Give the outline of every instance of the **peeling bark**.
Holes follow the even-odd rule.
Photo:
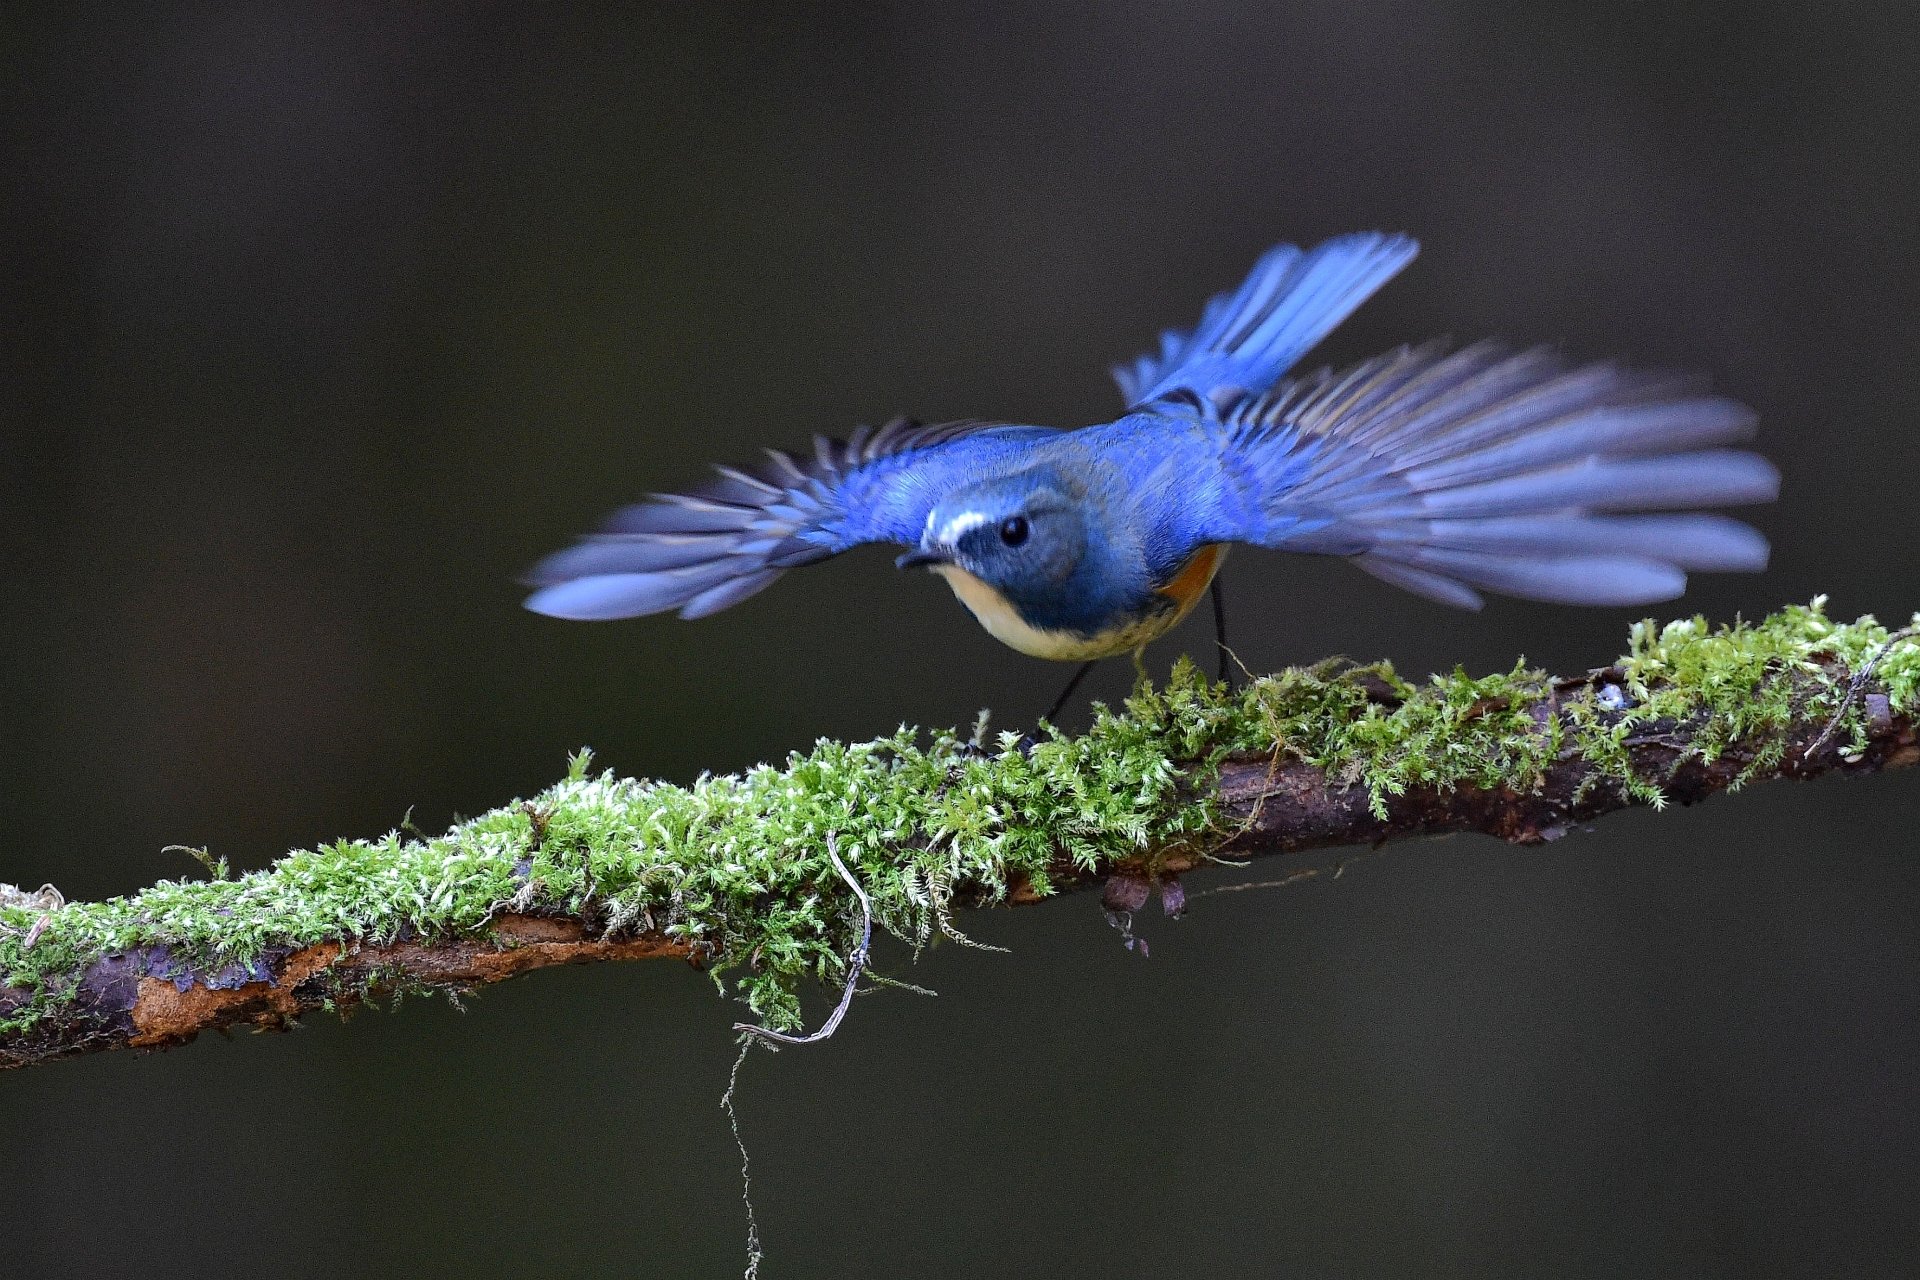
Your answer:
[[[699,965],[707,956],[656,933],[609,937],[598,919],[518,912],[494,917],[483,936],[376,944],[349,939],[269,952],[247,967],[195,968],[163,944],[92,958],[73,976],[73,999],[26,1031],[0,1036],[0,1067],[16,1067],[111,1048],[163,1048],[187,1042],[203,1031],[245,1024],[278,1029],[317,1008],[343,1008],[396,989],[468,990],[549,965],[673,956]],[[1152,850],[1089,871],[1062,860],[1051,877],[1056,890],[1109,882],[1109,905],[1139,906],[1156,879],[1168,904],[1182,900],[1169,881],[1215,854],[1267,855],[1338,846],[1369,846],[1405,836],[1477,831],[1523,846],[1550,841],[1604,814],[1640,803],[1620,780],[1570,747],[1547,765],[1536,788],[1413,789],[1384,799],[1384,816],[1374,811],[1367,789],[1285,756],[1233,760],[1195,780],[1195,800],[1211,795],[1221,815],[1222,836],[1213,842]],[[1690,805],[1745,781],[1873,772],[1920,763],[1920,734],[1911,715],[1894,712],[1884,691],[1870,684],[1857,688],[1866,741],[1857,751],[1849,736],[1832,733],[1828,715],[1807,713],[1779,737],[1735,743],[1709,763],[1695,749],[1706,720],[1640,724],[1623,743],[1634,775],[1657,784],[1671,802]],[[1554,716],[1567,717],[1568,695],[1620,679],[1613,670],[1558,681],[1537,713],[1543,733]],[[1804,686],[1803,707],[1837,678],[1831,669],[1819,680],[1807,673],[1777,676]],[[27,1002],[28,993],[0,988],[0,1018]],[[1031,886],[1014,885],[1011,902],[1039,901]],[[955,902],[979,901],[979,888],[955,885]]]
[[[697,959],[689,946],[654,935],[618,938],[590,937],[585,922],[570,918],[507,913],[491,921],[489,937],[381,944],[352,941],[267,952],[253,966],[201,970],[177,960],[165,945],[97,957],[80,974],[71,1008],[23,1033],[0,1039],[0,1068],[33,1065],[50,1059],[121,1047],[160,1049],[186,1043],[203,1031],[247,1024],[266,1029],[284,1029],[304,1014],[320,1008],[343,1009],[401,988],[467,991],[545,966],[664,957]],[[0,1016],[23,1003],[25,992],[0,991]]]

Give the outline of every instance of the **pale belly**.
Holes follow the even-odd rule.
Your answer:
[[[956,595],[990,635],[1017,651],[1039,658],[1064,661],[1085,661],[1114,656],[1136,650],[1169,631],[1189,614],[1204,594],[1225,555],[1225,546],[1217,545],[1202,548],[1162,591],[1175,606],[1091,636],[1071,632],[1040,629],[1028,624],[997,590],[957,565],[938,565],[933,570],[945,578]]]

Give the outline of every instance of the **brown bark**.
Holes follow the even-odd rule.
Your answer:
[[[516,913],[494,918],[490,937],[379,944],[350,940],[266,953],[252,969],[203,971],[179,964],[164,945],[94,959],[77,977],[77,991],[68,1008],[27,1031],[0,1037],[0,1069],[37,1064],[51,1059],[117,1048],[160,1049],[186,1043],[202,1032],[244,1024],[283,1030],[305,1013],[325,1007],[344,1009],[402,987],[466,991],[546,966],[661,957],[693,958],[689,947],[656,935],[616,938],[590,937],[582,920]],[[0,1015],[22,1001],[26,993],[0,990]]]
[[[1082,887],[1113,874],[1155,868],[1160,875],[1177,875],[1200,865],[1207,855],[1263,856],[1334,847],[1372,847],[1405,836],[1479,832],[1520,846],[1547,843],[1604,814],[1641,804],[1624,785],[1570,747],[1548,766],[1537,790],[1499,788],[1415,789],[1386,799],[1386,817],[1375,815],[1367,788],[1333,780],[1320,768],[1293,760],[1242,759],[1226,762],[1213,785],[1225,824],[1234,834],[1215,846],[1164,851],[1090,873],[1063,864],[1054,875],[1054,888]],[[1745,775],[1747,784],[1774,779],[1808,780],[1829,773],[1866,774],[1920,763],[1920,729],[1912,715],[1892,713],[1885,692],[1869,686],[1860,696],[1867,742],[1855,756],[1847,735],[1830,733],[1830,716],[1809,714],[1786,729],[1784,751],[1773,766],[1747,771],[1779,738],[1735,743],[1709,763],[1692,751],[1702,723],[1648,722],[1628,737],[1625,744],[1635,776],[1656,782],[1669,803],[1690,806],[1729,789]],[[1556,696],[1619,676],[1609,668],[1555,681]],[[1558,696],[1540,709],[1540,715],[1565,715]],[[1810,697],[1818,688],[1812,678],[1792,677]],[[1030,891],[1015,890],[1015,902],[1039,901]]]
[[[668,956],[700,962],[690,947],[655,934],[614,938],[595,936],[588,920],[521,913],[496,917],[487,937],[378,945],[348,940],[269,954],[248,971],[182,969],[162,946],[95,959],[75,977],[78,989],[70,1008],[24,1032],[0,1038],[0,1068],[112,1048],[160,1048],[185,1043],[202,1031],[240,1024],[279,1027],[318,1007],[340,1008],[396,987],[468,990],[549,965]],[[1211,854],[1265,855],[1336,846],[1370,846],[1403,836],[1478,831],[1523,846],[1552,840],[1582,823],[1638,803],[1625,787],[1570,748],[1548,765],[1538,789],[1413,790],[1387,800],[1385,817],[1372,812],[1368,791],[1296,760],[1229,760],[1211,781],[1229,836],[1208,846],[1155,850],[1089,871],[1061,861],[1052,883],[1063,890],[1111,880],[1110,907],[1135,907],[1146,897],[1145,872],[1169,882]],[[1810,715],[1787,728],[1784,754],[1747,780],[1864,773],[1920,763],[1920,739],[1913,717],[1892,712],[1884,692],[1870,685],[1860,691],[1866,739],[1864,750],[1842,752],[1848,737],[1829,733],[1829,717]],[[1639,727],[1625,744],[1635,775],[1656,781],[1671,802],[1695,804],[1733,785],[1776,740],[1739,742],[1709,763],[1690,750],[1703,725],[1657,721]],[[1555,685],[1564,694],[1611,674],[1597,671]],[[0,990],[0,1016],[23,1001],[27,993]],[[1015,886],[1012,902],[1038,901],[1031,889]],[[1556,698],[1540,708],[1542,718],[1564,713]]]

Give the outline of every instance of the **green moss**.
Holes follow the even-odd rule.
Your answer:
[[[1789,669],[1820,675],[1826,654],[1857,666],[1888,639],[1872,618],[1836,625],[1818,601],[1753,624],[1712,630],[1703,619],[1634,627],[1620,682],[1635,705],[1623,714],[1601,705],[1591,688],[1556,691],[1544,674],[1522,668],[1478,679],[1458,672],[1413,686],[1384,666],[1290,669],[1230,696],[1183,661],[1163,688],[1141,687],[1118,712],[1100,708],[1085,736],[1053,733],[1024,753],[1010,733],[984,752],[949,734],[899,733],[859,745],[823,741],[779,766],[677,786],[594,773],[584,751],[555,787],[422,840],[396,833],[296,852],[262,870],[215,881],[159,883],[133,896],[57,909],[29,949],[37,912],[0,905],[0,984],[28,994],[0,1031],[18,1031],[59,1009],[77,970],[96,957],[158,944],[193,962],[249,964],[268,951],[338,939],[475,935],[504,910],[595,910],[617,930],[654,929],[703,951],[717,975],[774,1026],[794,1025],[800,979],[839,977],[857,923],[851,897],[825,856],[828,834],[872,898],[879,925],[917,946],[946,931],[955,893],[993,902],[1018,883],[1048,893],[1050,871],[1063,857],[1088,870],[1222,838],[1208,795],[1213,771],[1229,754],[1288,754],[1370,790],[1376,809],[1408,787],[1534,786],[1547,763],[1569,746],[1601,764],[1649,802],[1659,803],[1658,780],[1631,776],[1623,742],[1636,725],[1667,719],[1697,723],[1697,750],[1711,756],[1737,740],[1766,739],[1797,713],[1787,686],[1772,676]],[[1920,687],[1920,643],[1907,641],[1884,658],[1877,672],[1897,710],[1911,709]],[[1553,696],[1570,711],[1572,743],[1539,704]],[[1840,704],[1830,683],[1816,700],[1825,709]]]
[[[1611,766],[1640,799],[1659,807],[1664,803],[1656,781],[1634,777],[1624,766],[1624,738],[1643,726],[1669,720],[1693,725],[1690,752],[1711,762],[1737,741],[1759,745],[1735,786],[1778,764],[1788,742],[1782,731],[1799,717],[1832,715],[1841,709],[1846,689],[1825,678],[1824,663],[1838,657],[1851,672],[1878,656],[1874,679],[1884,687],[1894,710],[1912,709],[1920,682],[1920,641],[1909,636],[1887,648],[1891,633],[1869,614],[1853,623],[1837,623],[1825,617],[1825,595],[1806,606],[1790,606],[1761,622],[1714,628],[1701,616],[1658,625],[1648,619],[1632,626],[1629,652],[1618,663],[1626,689],[1638,705],[1610,726],[1601,726],[1587,704],[1582,705],[1582,748],[1589,757]],[[1865,733],[1860,706],[1850,704],[1842,721],[1843,740],[1858,748]],[[1815,692],[1809,697],[1806,684],[1771,678],[1790,671],[1809,676]]]
[[[1505,674],[1474,678],[1457,669],[1451,676],[1434,676],[1426,686],[1410,685],[1384,663],[1340,671],[1331,666],[1290,670],[1256,683],[1251,692],[1263,732],[1253,749],[1278,750],[1318,766],[1340,781],[1367,786],[1375,814],[1386,816],[1386,800],[1418,785],[1446,790],[1464,786],[1532,788],[1561,745],[1557,724],[1534,709],[1551,694],[1550,677],[1520,665]]]

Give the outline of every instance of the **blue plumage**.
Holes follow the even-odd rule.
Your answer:
[[[1350,557],[1371,574],[1448,605],[1479,607],[1482,591],[1575,604],[1641,604],[1680,595],[1687,570],[1760,570],[1767,543],[1749,526],[1698,510],[1772,499],[1778,472],[1760,456],[1726,447],[1752,437],[1751,412],[1688,381],[1485,343],[1451,352],[1442,344],[1403,348],[1344,370],[1279,381],[1291,365],[1415,256],[1411,239],[1369,233],[1269,251],[1238,290],[1212,299],[1192,334],[1164,334],[1160,351],[1114,371],[1130,410],[1118,420],[1075,430],[981,422],[922,425],[902,420],[839,442],[818,439],[809,457],[771,451],[767,465],[618,512],[601,532],[538,565],[528,608],[563,618],[605,619],[671,610],[699,618],[754,595],[782,573],[866,542],[891,542],[913,548],[900,561],[937,570],[994,636],[1037,656],[1082,660],[1137,648],[1175,624],[1204,593],[1226,543]]]
[[[1206,305],[1200,322],[1190,334],[1170,329],[1161,336],[1161,352],[1112,371],[1129,406],[1150,403],[1182,391],[1204,399],[1264,391],[1417,255],[1418,245],[1408,237],[1361,233],[1333,238],[1310,250],[1280,244],[1262,256],[1238,290],[1217,295]]]

